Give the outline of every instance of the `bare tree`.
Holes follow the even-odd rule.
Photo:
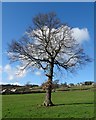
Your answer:
[[[52,13],[43,14],[39,14],[33,18],[33,27],[30,26],[26,31],[25,34],[19,41],[13,40],[11,44],[9,44],[8,52],[8,56],[10,60],[10,61],[14,62],[16,61],[20,61],[21,65],[20,69],[23,71],[24,70],[30,68],[36,68],[40,69],[41,68],[44,70],[45,74],[48,78],[47,84],[46,87],[46,97],[44,103],[45,106],[52,106],[53,104],[51,100],[52,85],[52,81],[53,75],[54,70],[53,70],[56,65],[58,69],[59,69],[63,68],[68,71],[73,72],[79,68],[83,65],[84,65],[88,62],[90,62],[90,58],[84,53],[84,51],[79,44],[72,36],[72,28],[67,25],[60,22],[55,13],[51,12]]]

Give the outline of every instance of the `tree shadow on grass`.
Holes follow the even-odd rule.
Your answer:
[[[54,104],[54,106],[58,106],[69,105],[74,105],[87,104],[94,104],[94,102],[85,102],[83,103],[71,103],[59,104]]]

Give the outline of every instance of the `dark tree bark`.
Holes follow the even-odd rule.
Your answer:
[[[44,103],[45,106],[53,106],[55,104],[53,104],[51,99],[52,87],[52,79],[53,75],[54,63],[54,59],[52,59],[50,64],[49,65],[49,72],[48,70],[49,73],[45,75],[48,77],[47,85],[46,83],[46,89],[45,87],[46,91],[46,95]]]
[[[44,106],[53,106],[53,104],[51,98],[51,94],[52,90],[51,81],[49,79],[48,83],[49,81],[49,84],[46,90],[46,98],[45,96]]]

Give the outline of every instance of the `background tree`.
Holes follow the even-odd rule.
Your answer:
[[[32,27],[30,26],[23,37],[18,41],[14,40],[13,40],[11,44],[9,44],[8,52],[8,56],[10,60],[10,61],[14,62],[16,61],[20,61],[21,66],[20,68],[22,71],[29,68],[36,68],[40,69],[41,68],[44,70],[45,74],[48,78],[47,84],[46,87],[46,97],[44,103],[45,106],[49,106],[53,105],[52,100],[51,102],[52,83],[52,81],[54,69],[55,66],[59,69],[63,68],[68,71],[72,72],[72,73],[83,65],[84,65],[91,60],[90,59],[87,55],[85,55],[84,51],[74,38],[72,36],[72,28],[67,25],[60,22],[55,13],[51,12],[51,13],[44,14],[40,14],[36,15],[33,19],[33,25]]]
[[[54,93],[58,87],[59,89],[60,84],[59,86],[59,80],[55,80],[51,83],[53,83],[53,87]]]
[[[62,88],[67,87],[68,87],[67,82],[63,83],[61,83],[60,87],[64,87]]]

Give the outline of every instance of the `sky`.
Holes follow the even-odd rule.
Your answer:
[[[0,74],[2,74],[2,78],[0,78],[2,84],[17,84],[24,85],[28,82],[30,82],[30,84],[37,84],[39,85],[43,83],[43,82],[48,79],[44,76],[44,74],[42,70],[30,71],[24,71],[21,75],[15,76],[18,65],[17,63],[11,63],[10,65],[10,61],[8,59],[6,51],[7,51],[8,47],[8,43],[11,43],[12,40],[15,39],[18,41],[24,34],[26,30],[29,26],[33,24],[32,22],[32,18],[39,13],[46,13],[54,11],[57,15],[60,20],[64,23],[66,23],[73,28],[74,32],[75,32],[74,36],[78,39],[79,43],[84,47],[85,53],[89,55],[92,58],[94,58],[94,4],[90,2],[91,3],[85,2],[87,3],[81,2],[82,3],[65,2],[59,3],[53,2],[38,2],[34,3],[30,2],[31,3],[17,2],[11,3],[4,2],[6,3],[2,3],[2,63],[0,66]],[[92,62],[85,66],[84,67],[82,70],[77,71],[77,74],[71,75],[69,73],[65,73],[61,78],[59,74],[56,74],[56,77],[53,79],[59,79],[59,82],[62,83],[66,82],[69,83],[78,83],[86,81],[94,81],[94,62]]]
[[[94,2],[96,0],[58,0],[60,1],[56,0],[26,0],[28,1],[24,0],[1,0],[4,2]]]

